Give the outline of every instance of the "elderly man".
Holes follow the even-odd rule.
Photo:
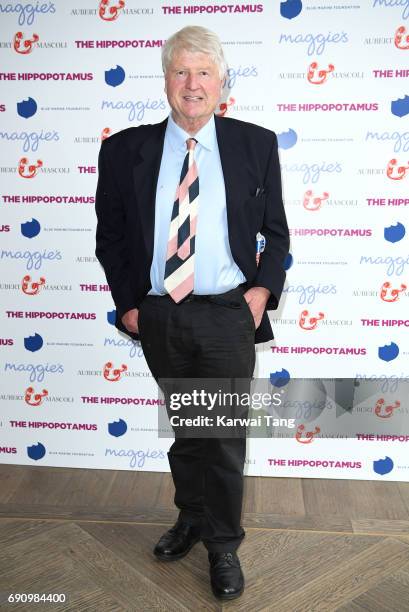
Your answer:
[[[156,380],[187,378],[234,378],[251,379],[255,363],[255,343],[271,340],[273,336],[266,310],[277,308],[285,277],[283,262],[288,251],[288,231],[282,200],[276,135],[269,130],[247,123],[215,115],[225,81],[226,65],[219,38],[205,27],[185,27],[169,38],[162,50],[165,90],[172,111],[166,120],[156,125],[142,125],[119,132],[103,142],[100,153],[96,209],[98,219],[96,254],[104,269],[116,307],[118,329],[140,341],[149,367]],[[175,503],[180,512],[176,524],[161,537],[154,550],[155,557],[164,561],[180,559],[201,539],[208,551],[212,591],[220,599],[233,599],[243,592],[244,580],[236,550],[244,536],[241,521],[245,437],[181,437],[177,436],[168,453],[175,490]]]

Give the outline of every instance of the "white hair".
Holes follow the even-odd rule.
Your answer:
[[[199,52],[207,54],[218,67],[219,73],[221,79],[226,75],[227,69],[227,65],[219,37],[213,32],[201,26],[187,26],[177,32],[167,39],[162,48],[162,65],[165,75],[175,53],[179,51]]]

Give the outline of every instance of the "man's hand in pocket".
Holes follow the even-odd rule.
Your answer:
[[[123,315],[121,319],[122,323],[126,329],[130,332],[138,334],[139,333],[138,326],[138,317],[139,313],[138,309],[135,308],[128,311]]]

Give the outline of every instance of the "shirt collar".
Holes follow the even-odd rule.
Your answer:
[[[186,140],[192,137],[180,127],[177,125],[170,114],[168,118],[166,132],[166,136],[172,149],[175,151],[181,150],[186,151]],[[194,137],[202,147],[210,151],[214,149],[216,145],[216,134],[214,116],[213,114],[208,122],[201,128]]]

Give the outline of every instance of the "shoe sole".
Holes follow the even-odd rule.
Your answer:
[[[198,540],[193,541],[191,545],[184,551],[182,552],[172,556],[154,553],[154,556],[158,559],[162,561],[167,561],[169,562],[178,560],[184,557],[188,554],[195,544],[199,542],[200,538],[196,539]]]
[[[232,594],[228,594],[224,595],[222,594],[218,594],[212,589],[214,595],[217,599],[226,601],[235,599],[239,597],[243,594],[244,590],[244,584],[242,588],[239,592]]]

